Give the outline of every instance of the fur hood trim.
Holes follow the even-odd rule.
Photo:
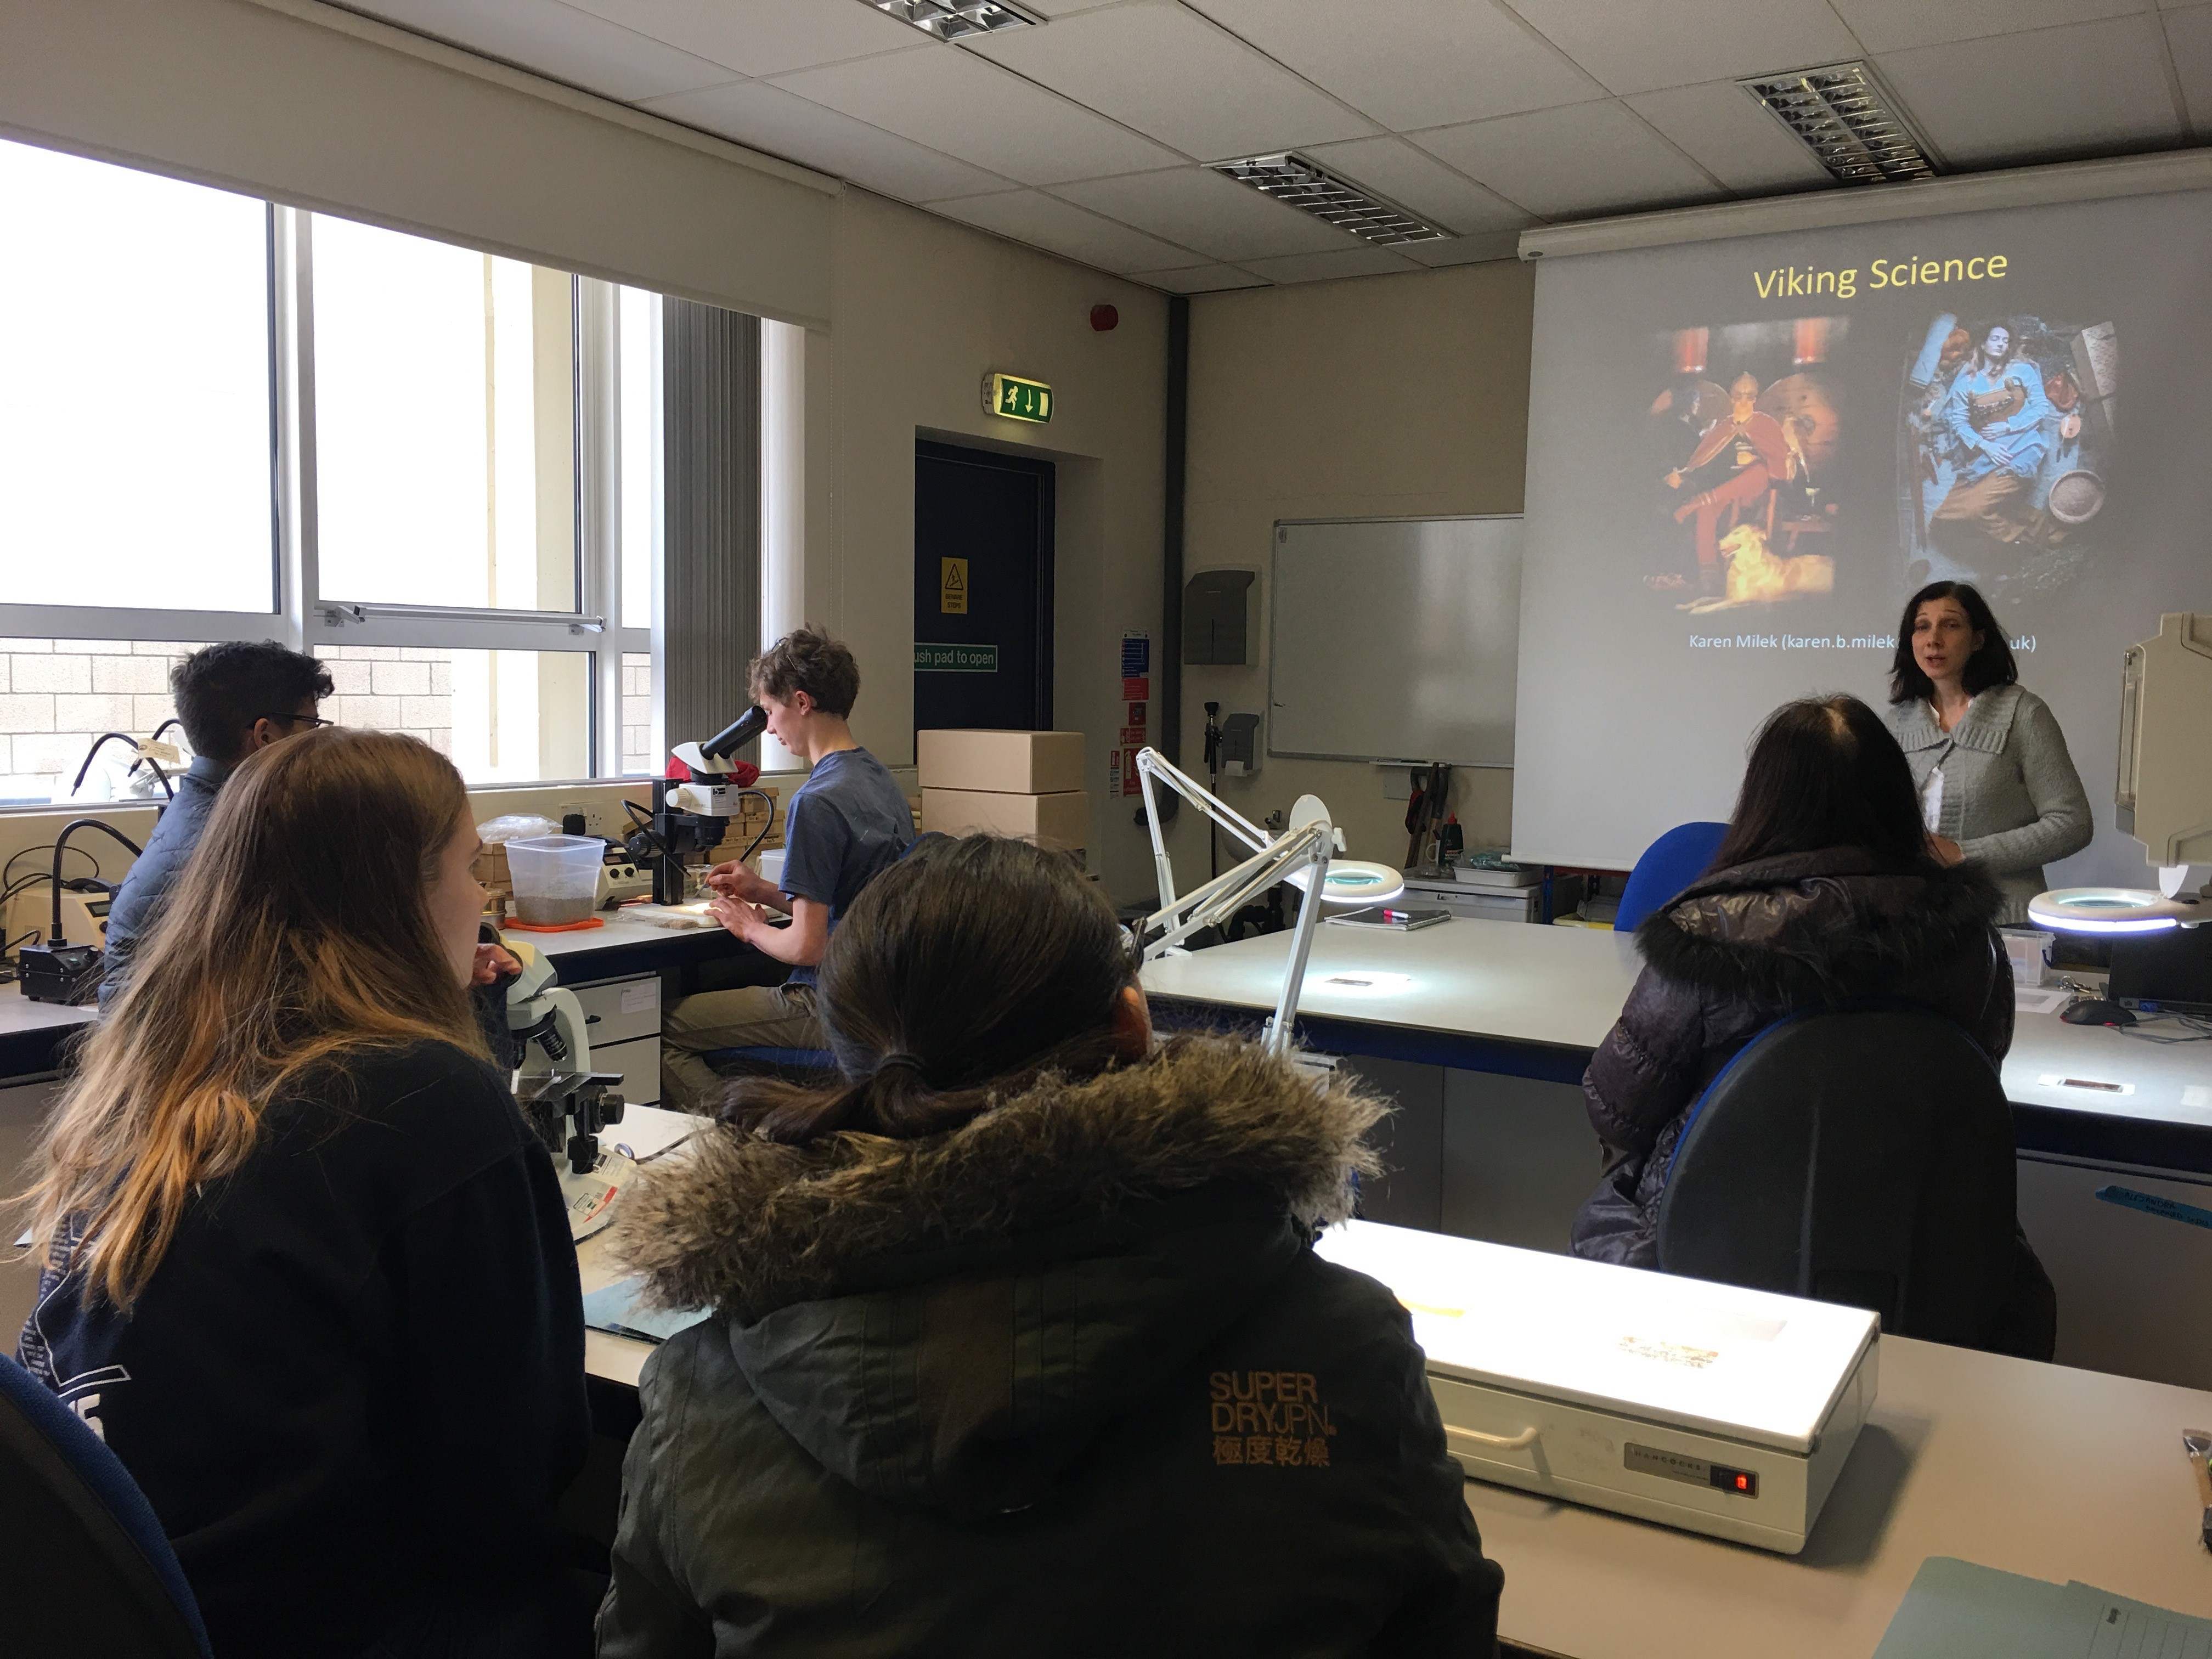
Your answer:
[[[1224,1182],[1273,1194],[1302,1227],[1342,1220],[1352,1208],[1354,1172],[1372,1177],[1380,1167],[1364,1139],[1389,1107],[1347,1079],[1313,1076],[1249,1044],[1209,1036],[1173,1040],[1147,1061],[1074,1081],[1049,1074],[953,1131],[910,1140],[842,1132],[803,1147],[776,1144],[724,1124],[708,1125],[684,1151],[641,1173],[621,1199],[613,1240],[617,1256],[643,1278],[646,1299],[663,1308],[724,1307],[749,1320],[789,1304],[830,1296],[866,1265],[932,1249],[1092,1219],[1130,1204]]]
[[[2002,901],[1989,875],[1972,865],[1886,871],[1856,848],[1758,861],[1706,877],[1646,920],[1636,931],[1638,946],[1655,971],[1709,995],[1745,998],[1765,1004],[1838,1003],[1879,994],[1925,964],[1950,959],[1978,939],[1987,939]]]

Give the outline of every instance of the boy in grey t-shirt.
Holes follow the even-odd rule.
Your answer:
[[[717,895],[711,906],[726,929],[793,970],[784,984],[698,994],[675,1003],[663,1016],[662,1104],[676,1109],[705,1110],[722,1081],[702,1056],[715,1050],[744,1047],[822,1048],[827,1042],[815,1010],[816,970],[839,918],[872,877],[902,856],[914,839],[910,808],[887,769],[852,738],[848,720],[860,684],[857,664],[847,647],[813,629],[790,633],[752,662],[749,671],[750,690],[769,717],[767,731],[813,769],[786,807],[786,850],[781,883],[770,883],[735,860],[715,866],[707,878]],[[768,921],[766,909],[787,912],[792,921],[784,927]]]

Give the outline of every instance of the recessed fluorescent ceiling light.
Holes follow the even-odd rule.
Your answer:
[[[951,41],[966,36],[1036,25],[1040,21],[997,0],[868,0],[867,3],[942,40]]]
[[[1930,179],[1936,175],[1923,143],[1891,105],[1887,94],[1866,63],[1847,62],[1788,73],[1742,79],[1739,83],[1808,147],[1827,172],[1845,183],[1864,183]]]
[[[1441,239],[1446,235],[1413,216],[1334,175],[1300,155],[1284,153],[1214,163],[1212,169],[1279,202],[1300,209],[1373,245],[1388,246]]]

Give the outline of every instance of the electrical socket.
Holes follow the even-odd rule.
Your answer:
[[[559,805],[555,815],[556,821],[564,819],[570,815],[581,815],[585,821],[585,833],[588,836],[604,836],[601,813],[597,808],[586,802],[568,802]]]

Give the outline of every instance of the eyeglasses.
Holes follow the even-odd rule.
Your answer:
[[[275,713],[262,716],[274,723],[282,723],[295,726],[305,726],[311,730],[334,726],[335,720],[312,715],[302,716],[294,713]]]

